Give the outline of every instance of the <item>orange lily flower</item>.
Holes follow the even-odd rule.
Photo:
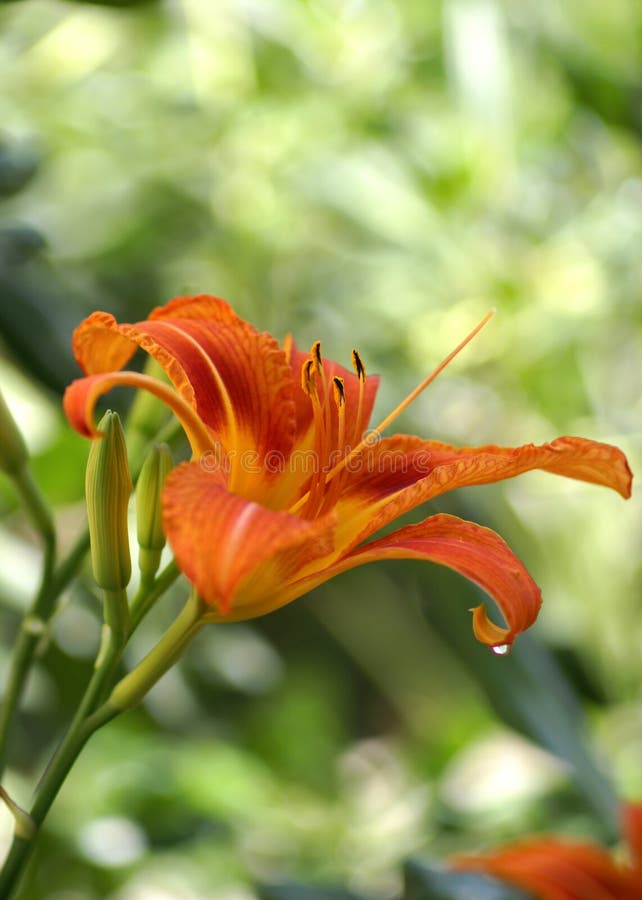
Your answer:
[[[623,808],[622,817],[624,835],[629,846],[630,864],[618,863],[606,850],[595,844],[565,841],[546,836],[516,843],[493,852],[455,857],[452,867],[457,870],[482,872],[529,891],[539,900],[640,900],[642,896],[642,804],[632,804]]]
[[[451,567],[482,587],[497,602],[507,625],[493,624],[482,605],[472,611],[476,638],[502,653],[537,618],[541,593],[522,564],[494,531],[450,515],[435,515],[377,540],[368,541],[381,527],[420,504],[456,487],[493,482],[537,468],[613,488],[626,498],[630,495],[631,475],[624,455],[616,447],[575,437],[563,437],[542,446],[460,448],[403,434],[380,439],[380,433],[484,325],[490,314],[392,414],[365,437],[379,380],[367,375],[359,353],[353,352],[354,373],[323,357],[318,341],[309,354],[298,350],[290,337],[282,345],[238,317],[224,300],[206,295],[176,298],[137,324],[120,324],[108,313],[94,312],[74,331],[73,346],[77,361],[87,376],[69,385],[63,403],[70,422],[82,435],[98,437],[93,418],[97,397],[119,384],[149,390],[168,404],[183,425],[193,451],[193,459],[171,471],[164,488],[164,527],[178,565],[208,605],[208,619],[242,620],[271,612],[342,572],[371,561],[394,558],[424,559]],[[132,371],[120,371],[139,346],[161,364],[172,384]]]

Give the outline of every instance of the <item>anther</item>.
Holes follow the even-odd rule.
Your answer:
[[[333,393],[335,402],[338,408],[345,405],[345,396],[344,379],[338,376],[334,376],[332,380],[333,386]]]
[[[312,346],[311,351],[311,355],[316,365],[319,374],[322,370],[323,366],[322,362],[321,347],[321,341],[317,340]]]
[[[358,377],[362,381],[366,381],[366,370],[362,360],[357,350],[353,348],[352,353],[352,360],[353,366]]]
[[[316,393],[316,387],[314,381],[314,377],[316,364],[314,359],[310,358],[303,363],[301,371],[301,385],[304,392],[309,396],[311,396]]]

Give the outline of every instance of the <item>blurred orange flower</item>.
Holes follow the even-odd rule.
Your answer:
[[[499,850],[476,855],[463,855],[453,859],[452,868],[459,870],[482,872],[499,878],[515,886],[529,890],[538,900],[640,900],[642,896],[642,804],[633,804],[622,808],[623,832],[628,844],[630,861],[626,863],[617,861],[609,852],[595,844],[565,841],[547,836],[516,843]]]
[[[118,324],[110,314],[96,311],[75,330],[73,344],[77,361],[87,376],[70,384],[63,403],[71,424],[85,436],[98,437],[92,418],[97,397],[116,386],[125,384],[150,391],[165,401],[179,418],[191,443],[193,459],[170,472],[164,491],[164,526],[177,563],[209,606],[208,618],[239,620],[261,615],[284,605],[341,572],[379,559],[416,558],[447,565],[479,585],[497,602],[507,626],[493,624],[482,605],[473,609],[473,627],[478,640],[501,651],[535,620],[541,601],[539,588],[502,539],[489,529],[450,515],[434,515],[374,541],[367,542],[382,527],[413,508],[454,488],[498,481],[536,468],[613,488],[626,498],[630,495],[631,474],[623,453],[613,446],[568,436],[540,446],[459,448],[406,435],[381,438],[380,433],[483,325],[489,315],[377,429],[367,432],[379,378],[368,376],[358,352],[353,353],[353,372],[322,356],[320,342],[305,354],[288,337],[283,345],[238,317],[224,300],[203,295],[175,299],[138,324]],[[162,366],[172,384],[132,371],[120,371],[140,346]]]

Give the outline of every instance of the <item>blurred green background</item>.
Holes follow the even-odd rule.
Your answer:
[[[320,337],[329,356],[347,361],[353,345],[383,380],[375,418],[391,409],[492,305],[499,312],[488,329],[403,416],[399,429],[460,444],[540,442],[571,433],[619,444],[638,473],[642,459],[642,6],[629,0],[520,3],[515,0],[162,0],[148,3],[26,1],[0,4],[0,376],[3,392],[26,433],[39,483],[56,509],[64,546],[80,532],[86,442],[71,433],[60,411],[60,393],[77,372],[70,350],[71,330],[93,308],[133,322],[176,294],[208,292],[227,298],[240,314],[280,337],[291,330],[303,346]],[[23,897],[33,900],[170,900],[188,898],[253,900],[258,882],[338,883],[361,895],[388,898],[401,891],[401,860],[487,846],[538,828],[613,838],[613,798],[642,796],[641,504],[594,487],[535,473],[501,485],[465,490],[415,512],[409,522],[439,508],[498,529],[529,568],[545,594],[541,619],[507,659],[497,659],[473,640],[467,609],[479,600],[474,587],[446,571],[420,564],[382,564],[343,576],[290,607],[252,624],[209,628],[143,705],[93,738],[50,815]],[[8,786],[23,803],[73,710],[98,645],[98,605],[88,576],[68,590],[28,692],[13,749]],[[7,479],[0,480],[0,587],[3,666],[37,579],[39,551]],[[137,660],[167,623],[186,588],[181,586],[155,609],[132,646],[129,661]],[[0,847],[10,840],[10,815],[0,810]]]

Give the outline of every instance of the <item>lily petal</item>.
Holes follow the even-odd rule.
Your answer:
[[[642,879],[630,870],[618,866],[607,852],[599,846],[587,843],[565,843],[546,837],[511,845],[492,853],[458,857],[454,859],[453,869],[484,872],[531,891],[543,900],[610,900],[631,900],[642,895]]]
[[[510,645],[518,635],[535,622],[541,603],[541,593],[524,566],[500,537],[489,529],[451,515],[440,514],[428,518],[419,524],[406,527],[357,549],[333,565],[294,584],[290,590],[294,598],[342,572],[367,563],[384,559],[419,559],[444,565],[458,572],[478,585],[496,601],[507,623],[507,627],[498,626],[488,618],[483,604],[473,609],[473,629],[478,640],[490,646]]]
[[[621,812],[622,830],[630,850],[631,858],[633,864],[635,868],[640,874],[640,878],[642,882],[642,803],[632,803],[623,805]]]
[[[612,488],[626,498],[630,496],[632,475],[624,454],[614,446],[577,437],[562,437],[540,446],[529,444],[514,448],[499,447],[494,445],[458,448],[447,444],[401,435],[397,435],[363,450],[347,467],[352,474],[343,489],[337,508],[340,518],[347,526],[337,535],[337,547],[356,546],[396,517],[437,496],[456,488],[500,481],[536,469]]]
[[[225,301],[205,294],[194,297],[180,297],[153,311],[147,320],[133,325],[119,323],[107,313],[94,313],[75,330],[73,344],[77,360],[87,374],[110,372],[122,367],[139,346],[155,358],[164,369],[181,397],[193,406],[204,424],[215,432],[225,449],[236,454],[252,451],[261,462],[270,451],[287,457],[293,446],[295,425],[294,380],[285,355],[271,335],[259,332],[235,314]]]
[[[178,564],[206,602],[213,606],[211,618],[241,619],[263,614],[282,604],[282,588],[305,563],[328,554],[332,548],[332,530],[334,515],[310,522],[285,512],[275,512],[257,503],[245,499],[227,490],[219,472],[206,472],[198,462],[180,464],[167,478],[163,494],[163,511],[164,527]]]
[[[211,452],[214,447],[214,437],[201,420],[192,406],[186,403],[171,386],[158,379],[137,372],[125,371],[118,371],[88,376],[74,381],[67,387],[63,399],[63,409],[72,426],[83,436],[93,438],[99,437],[100,433],[94,423],[94,410],[98,398],[117,386],[127,386],[149,391],[160,399],[173,411],[183,427],[189,440],[194,454],[198,456]]]

